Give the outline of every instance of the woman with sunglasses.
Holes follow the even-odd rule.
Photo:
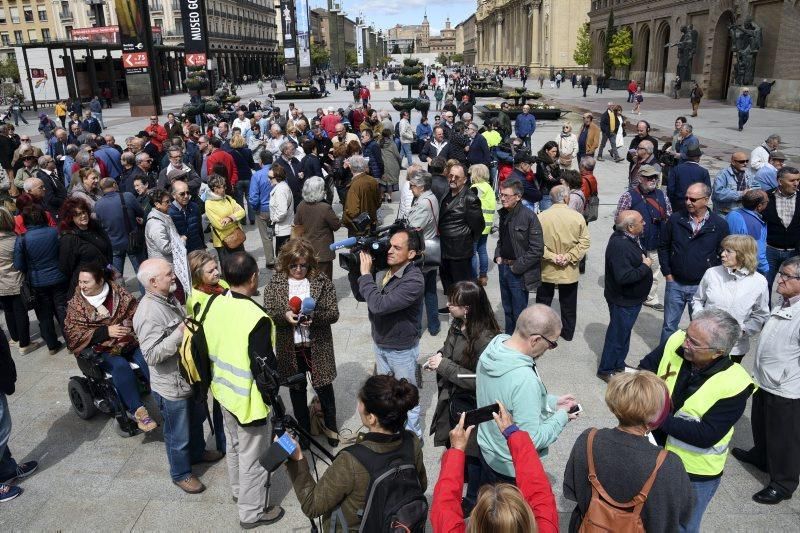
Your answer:
[[[482,286],[473,281],[460,281],[453,285],[448,304],[449,313],[453,318],[443,346],[437,353],[429,357],[423,368],[437,373],[438,400],[431,424],[430,434],[434,436],[434,446],[450,447],[449,433],[458,423],[461,412],[478,408],[475,393],[476,379],[459,377],[465,374],[474,374],[478,359],[493,338],[501,332],[488,298]],[[480,463],[478,457],[477,431],[473,431],[466,448],[467,479],[468,485],[465,500],[468,510],[474,506],[478,493],[480,477]]]
[[[331,446],[338,446],[338,439],[334,391],[332,383],[336,376],[336,366],[331,327],[340,318],[334,285],[328,277],[321,272],[314,248],[307,240],[300,238],[290,240],[281,248],[276,265],[276,271],[264,289],[264,305],[276,326],[276,354],[281,377],[286,378],[301,373],[310,373],[312,383],[320,402],[325,427],[324,432]],[[310,431],[311,425],[307,395],[307,384],[305,380],[289,389],[294,415],[302,428]],[[302,312],[312,299],[315,303],[312,312]],[[308,444],[301,439],[304,448]],[[293,302],[299,303],[301,310]]]

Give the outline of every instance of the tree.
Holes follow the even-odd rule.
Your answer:
[[[0,78],[11,78],[15,83],[19,83],[20,77],[19,70],[16,61],[13,57],[7,57],[6,59],[0,62]]]
[[[406,53],[412,54],[410,53],[414,53],[414,45],[415,44],[411,43],[407,46]]]
[[[590,38],[589,29],[589,23],[585,22],[579,30],[576,47],[575,51],[573,55],[573,60],[579,65],[589,66],[593,53],[593,46]]]
[[[331,54],[329,50],[325,47],[319,44],[315,43],[311,43],[310,54],[311,58],[312,66],[316,68],[325,68],[329,63]]]
[[[351,67],[355,67],[358,65],[357,60],[357,55],[355,49],[347,49],[345,52],[345,61],[347,66]]]
[[[608,78],[611,76],[613,66],[610,61],[608,54],[615,31],[614,22],[614,13],[612,8],[609,14],[605,36],[603,55],[603,65],[605,77]]]
[[[442,52],[437,56],[436,61],[438,63],[444,66],[445,66],[449,65],[450,59],[446,54]]]
[[[608,51],[608,59],[612,66],[617,69],[625,67],[626,68],[632,64],[633,58],[631,52],[633,47],[632,38],[632,33],[630,27],[624,27],[615,33]]]
[[[456,53],[451,56],[450,55],[450,60],[454,63],[463,63],[464,57],[463,59],[463,54],[457,53]]]
[[[399,44],[395,43],[391,51],[392,54],[401,54],[401,50],[400,49]]]

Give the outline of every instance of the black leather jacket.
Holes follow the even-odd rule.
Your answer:
[[[485,226],[480,200],[475,192],[465,185],[459,194],[454,197],[449,191],[442,202],[442,207],[440,213],[439,226],[442,257],[446,259],[466,259],[473,256],[473,244],[481,235]]]

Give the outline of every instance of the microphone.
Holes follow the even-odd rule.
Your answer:
[[[357,244],[358,240],[356,237],[352,237],[345,239],[332,243],[329,247],[330,251],[335,251],[344,248],[348,248],[353,246]]]
[[[295,315],[299,315],[301,311],[301,307],[303,302],[297,295],[289,299],[289,308]]]
[[[300,314],[308,316],[312,315],[314,311],[316,306],[316,302],[314,298],[310,297],[307,297],[302,300],[302,305],[301,309]]]

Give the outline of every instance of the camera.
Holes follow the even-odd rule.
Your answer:
[[[389,249],[391,235],[397,230],[406,228],[407,224],[402,219],[389,225],[370,230],[372,223],[371,217],[366,213],[361,213],[351,221],[358,233],[367,233],[363,236],[349,238],[331,245],[331,249],[348,248],[348,252],[339,253],[339,265],[348,272],[358,272],[360,268],[360,252],[364,251],[372,255],[374,268],[377,271],[387,268],[387,253]]]

